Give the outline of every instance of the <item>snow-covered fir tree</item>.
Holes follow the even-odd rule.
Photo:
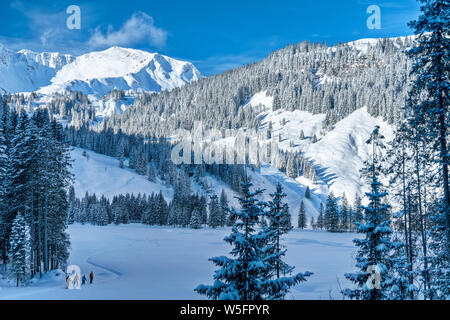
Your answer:
[[[307,223],[306,219],[306,214],[304,206],[304,202],[302,201],[301,201],[299,209],[298,218],[298,223],[297,227],[301,229],[307,228],[306,227]]]
[[[322,202],[320,202],[320,206],[319,213],[316,224],[318,229],[319,229],[323,230],[325,227],[325,220],[324,211],[324,207]]]
[[[344,276],[358,286],[354,289],[345,289],[341,292],[346,296],[352,299],[365,300],[387,300],[392,299],[392,288],[394,284],[392,271],[393,267],[392,252],[394,245],[391,239],[391,233],[390,220],[385,218],[390,206],[384,200],[387,194],[379,180],[381,171],[380,166],[381,161],[378,148],[382,137],[379,132],[379,127],[376,127],[372,133],[370,139],[366,142],[372,144],[372,160],[366,164],[363,173],[370,181],[370,191],[366,193],[369,202],[368,205],[363,207],[365,212],[365,223],[358,223],[358,232],[364,234],[364,239],[356,238],[353,241],[358,248],[356,259],[356,267],[360,270],[355,273],[348,273]]]
[[[291,269],[282,259],[282,250],[281,237],[292,229],[290,222],[291,219],[288,206],[283,200],[286,196],[280,183],[278,183],[276,187],[276,191],[270,195],[272,199],[267,203],[268,209],[267,215],[269,219],[269,228],[273,233],[272,237],[273,245],[273,254],[280,256],[274,260],[276,276],[279,279],[281,275],[289,273]],[[290,220],[287,225],[286,220]]]
[[[228,199],[224,189],[222,189],[220,196],[219,202],[220,210],[222,211],[221,214],[221,215],[224,219],[224,224],[227,224],[228,217],[227,213],[226,208],[228,208]]]
[[[224,211],[219,207],[219,203],[217,195],[213,195],[210,197],[209,208],[209,216],[208,225],[213,228],[224,226],[225,222],[225,217],[223,213]]]
[[[9,179],[7,175],[9,174],[8,165],[7,149],[5,137],[6,128],[0,128],[0,251],[0,255],[4,263],[6,263],[7,255],[7,250],[8,246],[6,240],[7,242],[8,225],[6,217],[8,213],[7,200]]]
[[[195,229],[200,229],[202,226],[202,219],[201,214],[198,210],[194,210],[192,214],[191,219],[189,225],[190,228]]]
[[[311,199],[311,192],[309,186],[307,186],[305,192],[305,198],[307,199]]]
[[[215,281],[213,285],[200,285],[195,289],[198,293],[203,294],[212,299],[231,300],[243,300],[282,299],[290,287],[306,279],[311,273],[299,274],[292,277],[284,277],[273,280],[274,260],[279,258],[282,253],[273,254],[273,244],[271,240],[275,232],[268,227],[259,231],[255,230],[260,217],[265,215],[264,208],[265,204],[255,199],[263,191],[250,192],[251,183],[242,183],[242,196],[237,198],[241,205],[241,211],[229,210],[231,215],[236,217],[231,233],[224,240],[233,246],[231,253],[232,258],[223,256],[209,259],[219,267],[214,276]]]
[[[350,214],[351,216],[351,210],[346,196],[344,192],[341,198],[340,214],[340,229],[341,231],[345,231],[349,230],[350,222],[351,224],[351,219]]]
[[[11,263],[10,271],[10,275],[16,279],[16,285],[25,284],[31,275],[31,253],[32,247],[30,230],[22,212],[19,212],[13,222],[11,230],[9,253],[9,259]]]
[[[327,199],[325,207],[324,218],[324,225],[327,231],[332,232],[337,232],[340,230],[339,227],[340,220],[339,219],[339,209],[337,204],[337,200],[332,192],[330,192]]]

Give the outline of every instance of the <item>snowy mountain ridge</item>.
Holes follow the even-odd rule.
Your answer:
[[[35,91],[44,86],[49,84],[50,81],[63,66],[74,61],[74,56],[52,52],[45,52],[39,53],[28,50],[23,50],[16,52],[7,48],[0,44],[0,92],[7,93],[24,92]]]
[[[201,75],[192,63],[178,60],[156,53],[151,53],[139,50],[116,47],[112,47],[103,51],[91,52],[78,57],[48,52],[39,53],[28,50],[23,50],[16,52],[7,48],[0,44],[0,91],[4,93],[12,93],[36,91],[44,95],[51,95],[68,91],[77,91],[100,98],[114,89],[156,92],[173,89],[186,83],[200,79]]]
[[[139,50],[114,47],[98,52],[93,52],[77,57],[74,62],[66,65],[59,71],[51,81],[51,85],[42,88],[37,92],[45,94],[67,91],[78,91],[100,97],[115,89],[126,90],[157,92],[164,90],[170,90],[191,81],[198,80],[201,76],[199,72],[191,63],[174,59],[157,53],[150,53]]]

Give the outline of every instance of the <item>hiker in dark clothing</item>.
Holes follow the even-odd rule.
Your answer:
[[[92,271],[91,271],[89,276],[90,278],[90,284],[94,283],[93,282],[94,275]]]
[[[82,279],[82,285],[85,285],[86,283],[86,281],[87,279],[85,274],[83,274]]]

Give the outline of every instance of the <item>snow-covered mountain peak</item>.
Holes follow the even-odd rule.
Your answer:
[[[106,50],[97,52],[93,52],[85,54],[76,58],[74,62],[66,66],[52,80],[53,83],[58,83],[76,80],[87,80],[99,78],[120,77],[137,72],[145,66],[151,59],[154,55],[142,51],[117,47],[112,47]]]
[[[141,90],[153,92],[159,92],[163,90],[169,90],[182,85],[188,82],[198,80],[201,76],[199,71],[189,62],[181,61],[156,53],[151,53],[139,50],[119,47],[115,46],[103,51],[93,52],[79,56],[71,63],[64,66],[51,80],[51,85],[43,88],[38,92],[46,94],[65,91],[81,91],[86,94],[90,94],[100,97],[115,89],[124,90]]]
[[[66,54],[51,52],[44,52],[40,53],[25,49],[17,52],[10,50],[0,43],[0,92],[8,92],[12,93],[36,91],[46,95],[68,91],[80,91],[86,94],[91,94],[100,97],[115,89],[124,90],[141,90],[155,92],[172,89],[188,82],[198,80],[201,76],[200,72],[189,62],[181,61],[156,53],[152,53],[139,50],[114,46],[102,51],[92,52],[76,57]]]

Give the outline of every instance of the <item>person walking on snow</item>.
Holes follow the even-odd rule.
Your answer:
[[[89,276],[90,278],[90,284],[94,283],[93,282],[94,275],[92,271],[91,271]]]
[[[80,281],[78,273],[75,274],[75,275],[73,284],[75,288],[78,288],[79,282]]]
[[[86,283],[86,281],[87,279],[85,274],[83,274],[82,279],[82,285],[85,285]]]

